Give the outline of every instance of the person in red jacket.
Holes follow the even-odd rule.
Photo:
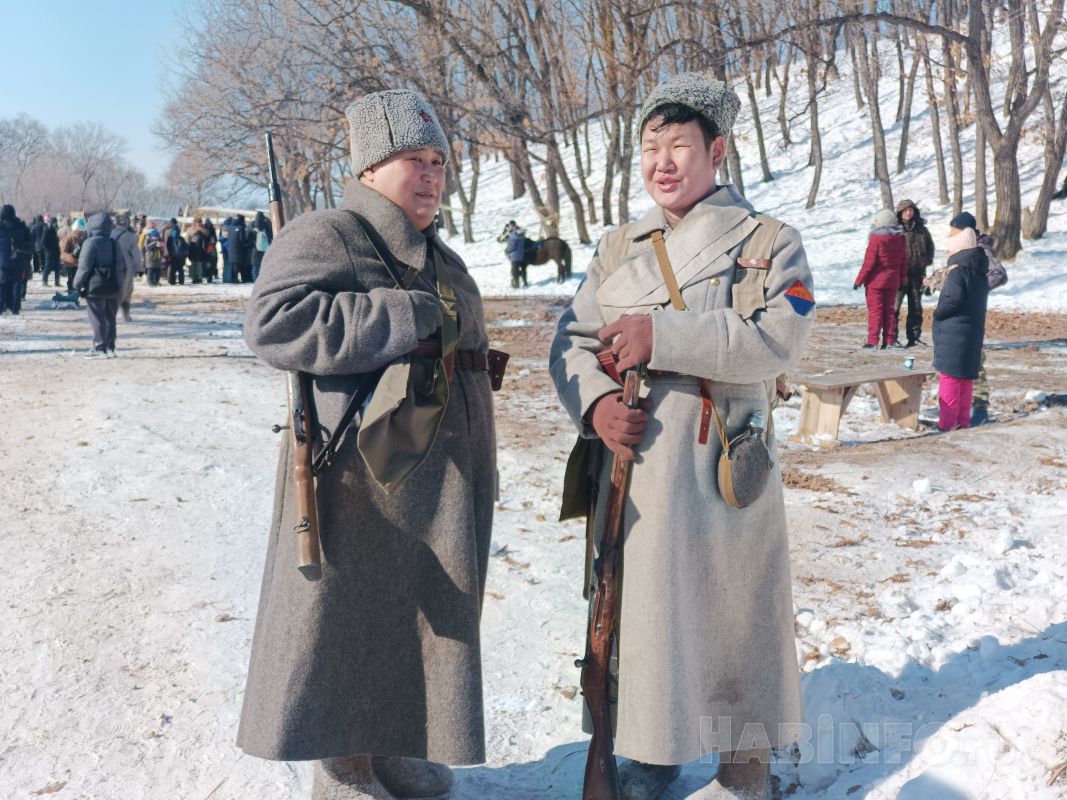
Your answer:
[[[881,349],[896,345],[897,314],[895,305],[896,293],[907,280],[908,262],[907,246],[903,231],[891,209],[883,209],[875,215],[862,268],[853,286],[854,291],[865,286],[868,312],[868,337],[864,349],[878,346],[881,339]]]

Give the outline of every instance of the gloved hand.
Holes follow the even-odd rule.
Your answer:
[[[853,285],[853,291],[855,291],[859,289],[861,285],[857,283]]]
[[[627,408],[622,401],[622,391],[607,394],[598,399],[589,413],[589,420],[595,432],[614,455],[625,460],[631,460],[635,457],[632,447],[640,442],[648,420],[648,415],[651,405],[649,398],[643,398],[639,401],[640,407],[635,409]]]
[[[443,324],[443,310],[440,302],[436,296],[429,292],[412,290],[408,292],[412,303],[416,327],[416,334],[418,339],[427,339]]]
[[[653,326],[651,317],[643,314],[623,315],[615,322],[600,329],[597,334],[599,339],[606,343],[610,343],[611,349],[616,356],[619,373],[641,364],[647,364],[652,355],[653,337]]]

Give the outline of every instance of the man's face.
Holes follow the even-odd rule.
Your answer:
[[[435,148],[420,148],[398,152],[364,172],[360,179],[365,184],[373,188],[400,208],[408,218],[420,231],[432,224],[439,208],[445,182],[445,159]]]
[[[906,221],[910,221],[914,216],[915,209],[910,205],[901,212],[901,216],[902,220]]]
[[[678,217],[683,216],[712,191],[716,184],[716,173],[725,158],[724,137],[718,137],[707,148],[699,122],[692,120],[683,124],[675,124],[656,130],[658,119],[654,118],[646,124],[641,137],[641,170],[646,190],[658,205]]]

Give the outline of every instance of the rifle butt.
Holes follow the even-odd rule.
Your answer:
[[[617,767],[610,740],[601,743],[594,734],[588,752],[583,787],[583,800],[620,800],[620,793]]]

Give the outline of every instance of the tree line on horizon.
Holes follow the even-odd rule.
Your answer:
[[[472,242],[481,168],[488,158],[508,161],[514,197],[527,196],[549,235],[558,234],[561,215],[569,215],[583,244],[592,241],[589,226],[627,220],[635,160],[636,117],[642,100],[665,75],[700,70],[731,84],[743,99],[742,122],[755,144],[744,151],[763,181],[772,181],[767,130],[776,128],[777,147],[806,147],[811,180],[806,207],[817,206],[824,165],[819,110],[829,90],[850,83],[860,123],[871,130],[871,177],[885,206],[893,207],[893,176],[905,170],[915,110],[928,106],[940,204],[961,211],[966,181],[973,185],[978,226],[992,231],[1000,257],[1014,258],[1026,239],[1043,236],[1067,141],[1067,88],[1052,67],[1063,62],[1067,33],[1062,0],[864,0],[860,2],[742,0],[719,5],[690,0],[348,0],[197,0],[188,17],[189,45],[176,59],[177,79],[155,129],[202,192],[231,175],[244,188],[266,187],[262,132],[274,131],[281,184],[289,215],[338,204],[344,181],[351,178],[344,110],[355,97],[397,85],[418,89],[433,103],[452,142],[443,214],[449,230]],[[1023,136],[1036,137],[1043,147],[1045,174],[1034,207],[1022,208],[1018,154]],[[731,138],[722,177],[744,192],[741,152]],[[891,120],[880,102],[879,89],[895,78],[899,97]],[[607,145],[595,166],[588,132],[599,127]],[[976,151],[964,160],[960,133],[975,126]],[[767,115],[759,100],[777,95],[777,114]],[[899,125],[899,146],[891,153],[886,131]],[[597,192],[590,178],[604,175]]]
[[[37,119],[23,113],[11,118],[0,118],[0,202],[12,204],[20,216],[27,220],[40,213],[67,214],[126,208],[151,214],[171,216],[176,213],[183,198],[188,198],[190,179],[182,174],[183,159],[176,159],[163,183],[152,184],[142,172],[131,165],[125,156],[127,141],[100,122],[79,122],[50,129]]]

